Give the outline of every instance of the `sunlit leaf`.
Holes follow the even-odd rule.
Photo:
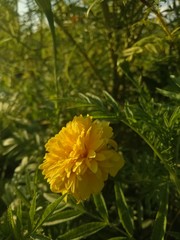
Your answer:
[[[94,202],[97,210],[98,212],[106,222],[109,222],[108,217],[108,212],[104,197],[103,196],[101,193],[99,194],[97,194],[93,195]]]
[[[168,97],[171,99],[180,100],[180,93],[173,92],[161,89],[157,88],[157,92],[158,92],[163,95],[163,96]]]
[[[94,234],[102,229],[107,226],[107,224],[102,222],[93,222],[89,223],[83,224],[76,228],[70,230],[66,233],[65,234],[58,237],[59,240],[65,240],[69,239],[74,240],[78,240],[89,236],[93,234]]]
[[[72,220],[82,215],[83,214],[82,211],[76,210],[66,210],[62,211],[61,209],[59,210],[58,211],[53,213],[48,219],[48,221],[44,222],[43,226],[49,226],[58,224],[64,222]]]
[[[87,16],[89,16],[89,14],[93,7],[97,4],[103,1],[104,0],[95,0],[90,6],[87,11]]]
[[[48,218],[49,217],[51,216],[61,201],[63,200],[64,196],[64,195],[60,197],[56,200],[47,206],[44,211],[40,218],[38,219],[37,223],[34,228],[33,231],[34,231],[40,227]]]

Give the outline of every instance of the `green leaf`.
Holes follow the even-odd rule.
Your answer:
[[[128,237],[114,237],[112,238],[107,239],[109,240],[132,240],[134,238]]]
[[[93,197],[96,208],[98,212],[105,221],[106,222],[108,223],[109,222],[108,215],[107,207],[103,196],[100,192],[100,194],[97,194],[93,195]]]
[[[59,195],[54,193],[43,193],[43,197],[49,202],[51,203],[58,199],[59,197]]]
[[[16,224],[14,219],[12,210],[10,206],[9,207],[7,211],[8,219],[10,225],[12,229],[13,235],[16,240],[17,240],[21,239],[18,237],[20,237],[18,233],[19,231],[18,230],[20,229],[17,229]]]
[[[22,231],[21,231],[23,223],[23,214],[22,207],[22,203],[21,200],[18,206],[17,205],[16,214],[16,218],[17,216],[16,221],[16,228],[18,231],[19,237],[19,239],[22,234]]]
[[[116,202],[118,210],[118,213],[121,223],[129,236],[131,237],[133,235],[134,223],[132,218],[129,212],[129,209],[123,192],[121,188],[120,183],[116,182],[114,188],[115,192]]]
[[[160,203],[159,209],[156,215],[155,223],[154,223],[152,235],[151,240],[164,240],[164,236],[165,236],[167,220],[168,206],[168,193],[169,193],[168,189],[169,189],[167,184],[161,188]]]
[[[56,55],[56,39],[55,32],[54,21],[54,17],[51,6],[51,1],[49,0],[35,0],[35,1],[40,8],[44,13],[48,21],[50,28],[53,40],[54,47],[55,53]]]
[[[50,0],[35,0],[35,1],[40,8],[44,13],[48,21],[51,32],[53,42],[54,58],[54,72],[55,82],[56,86],[57,96],[59,96],[59,86],[57,76],[57,54],[56,39],[56,35],[54,23],[54,16],[52,11],[51,2]]]
[[[101,0],[95,0],[90,6],[87,11],[87,15],[88,17],[91,10],[94,6],[95,5],[103,1]]]
[[[35,191],[34,196],[32,200],[29,212],[29,216],[32,228],[33,228],[35,223],[34,218],[36,210],[36,202],[37,194]]]
[[[93,234],[99,231],[105,227],[107,226],[107,224],[103,222],[90,222],[92,223],[87,223],[77,227],[62,235],[58,237],[58,239],[63,240],[63,239],[65,240],[69,239],[74,240],[78,240],[84,238]]]
[[[120,111],[119,112],[119,108],[120,110],[119,105],[116,101],[107,91],[103,91],[104,95],[108,101],[108,103],[111,103],[111,105],[113,108],[116,114],[117,115],[118,115]]]
[[[53,213],[59,204],[63,199],[66,196],[64,195],[60,197],[55,201],[47,206],[42,215],[39,219],[36,225],[33,230],[33,232],[41,226]]]
[[[166,97],[169,97],[171,99],[180,100],[180,93],[178,93],[174,92],[161,89],[157,88],[156,87],[157,92],[158,92],[162,95]]]
[[[178,122],[180,118],[180,107],[179,106],[176,108],[175,109],[171,116],[169,120],[169,126],[171,126],[171,127],[175,124],[176,120]]]
[[[83,214],[82,211],[76,210],[68,210],[62,211],[61,208],[59,213],[59,211],[55,212],[54,213],[53,215],[48,218],[48,222],[47,220],[43,225],[44,226],[49,226],[58,224],[64,222],[75,219],[76,218]]]
[[[0,41],[0,45],[1,45],[13,39],[11,38],[8,38],[4,39]]]
[[[53,37],[55,37],[54,21],[53,13],[51,7],[51,1],[49,0],[43,1],[45,0],[35,0],[35,1],[40,8],[41,10],[42,8],[42,10],[46,16],[51,30]]]
[[[32,236],[31,234],[29,238],[29,235],[27,240],[31,239],[32,240],[50,240],[52,239],[48,237],[41,234],[32,234]]]

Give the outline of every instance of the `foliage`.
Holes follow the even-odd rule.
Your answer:
[[[0,161],[0,240],[15,239],[37,239],[41,240],[60,239],[106,239],[110,240],[131,239],[145,240],[180,239],[179,229],[180,181],[180,106],[180,53],[179,1],[117,1],[113,0],[103,1],[56,1],[26,0],[25,12],[20,11],[19,1],[11,0],[1,0],[0,30],[0,124],[1,128]],[[114,130],[114,137],[119,145],[119,149],[123,152],[126,164],[116,177],[108,180],[102,192],[79,204],[70,196],[62,196],[52,193],[38,168],[44,157],[44,145],[50,137],[57,133],[68,121],[78,114],[89,114],[96,118],[109,120]]]

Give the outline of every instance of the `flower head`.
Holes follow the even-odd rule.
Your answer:
[[[67,123],[66,127],[63,127],[61,131],[49,140],[45,146],[47,153],[45,154],[44,161],[40,166],[46,178],[50,185],[52,191],[63,194],[68,193],[72,194],[78,201],[88,199],[90,195],[101,191],[104,185],[104,181],[107,180],[109,174],[114,177],[124,164],[124,161],[121,153],[116,152],[117,145],[115,141],[111,139],[113,135],[112,129],[109,125],[110,122],[94,120],[94,122],[90,116],[85,117],[81,116],[75,116],[71,122]]]

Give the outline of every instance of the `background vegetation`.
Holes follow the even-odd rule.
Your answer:
[[[22,8],[19,0],[0,0],[0,7],[0,129],[1,136],[0,149],[0,240],[59,239],[106,239],[111,240],[132,239],[141,240],[180,239],[179,227],[180,223],[180,106],[180,0],[167,1],[93,0],[86,1],[27,0]],[[70,196],[66,204],[58,194],[51,193],[49,187],[38,168],[44,157],[44,145],[48,139],[59,131],[67,122],[80,113],[93,115],[94,117],[110,121],[114,131],[114,136],[119,145],[119,149],[123,152],[126,164],[116,177],[107,181],[102,193],[78,205]]]

